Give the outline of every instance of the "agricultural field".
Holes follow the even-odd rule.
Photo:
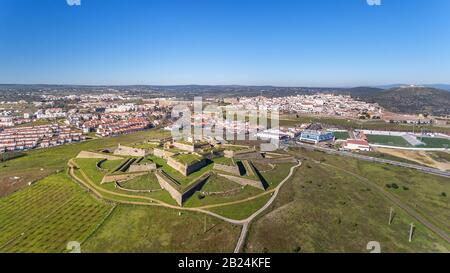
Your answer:
[[[119,205],[109,219],[105,221],[103,226],[81,246],[83,252],[112,252],[127,253],[129,252],[138,253],[203,252],[210,252],[217,253],[224,252],[231,253],[234,248],[241,230],[240,226],[233,225],[213,217],[198,213],[192,212],[180,212],[176,210],[157,207]]]
[[[405,147],[412,147],[403,137],[399,136],[378,135],[367,135],[368,140],[370,144],[374,144],[390,146]]]
[[[244,248],[245,252],[281,252],[285,253],[310,252],[368,252],[366,248],[368,241],[376,241],[381,242],[381,252],[450,252],[450,245],[387,199],[373,188],[362,182],[359,177],[350,175],[345,171],[329,167],[336,165],[340,168],[347,169],[360,175],[367,175],[367,170],[360,171],[360,168],[373,168],[350,159],[338,158],[321,153],[303,150],[295,150],[295,154],[318,160],[322,159],[324,163],[316,163],[309,159],[303,162],[302,168],[297,169],[291,181],[284,186],[271,208],[251,224],[249,234]],[[398,170],[384,170],[384,165],[376,167],[380,180],[384,180],[383,188],[387,181],[392,181],[386,177],[392,175],[397,178],[412,176],[396,175]],[[444,207],[428,216],[448,218],[448,199],[446,204],[441,200],[438,204]],[[418,195],[423,192],[426,185],[420,187],[415,184],[408,184],[409,190],[398,189],[399,195],[414,191]],[[412,243],[408,242],[409,223],[413,223],[416,227]],[[390,207],[394,208],[395,216],[391,225],[388,224]],[[418,204],[427,202],[421,198],[414,201]],[[423,177],[419,177],[421,184],[425,184]],[[447,205],[447,212],[442,209]],[[426,178],[435,179],[431,175]],[[403,186],[406,181],[398,184]],[[440,197],[436,192],[435,197]],[[436,187],[433,191],[439,191]]]
[[[112,205],[96,199],[71,180],[66,173],[62,172],[48,177],[14,194],[0,199],[0,252],[23,252],[56,253],[65,252],[67,244],[71,241],[83,242],[93,233],[113,209]]]
[[[29,182],[36,181],[45,177],[58,171],[64,170],[69,159],[74,158],[80,151],[89,150],[96,150],[116,148],[119,143],[124,145],[146,141],[150,139],[164,138],[170,135],[170,132],[153,129],[115,137],[89,140],[81,143],[77,143],[50,148],[46,149],[32,150],[25,153],[25,156],[4,162],[0,162],[0,197],[11,193],[24,186]]]

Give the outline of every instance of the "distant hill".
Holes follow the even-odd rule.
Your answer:
[[[374,96],[375,95],[379,93],[384,91],[384,89],[371,87],[354,87],[356,88],[352,88],[339,90],[333,93],[337,93],[346,95],[350,95],[355,98],[359,98],[363,99]]]
[[[435,115],[450,115],[450,92],[438,89],[426,87],[401,87],[399,88],[394,88],[372,94],[365,97],[368,101],[376,102],[389,111],[415,114],[427,113]]]
[[[419,85],[416,87],[425,87],[439,89],[447,91],[450,91],[450,84],[427,84],[423,85]],[[384,85],[375,87],[377,88],[386,89],[390,89],[404,87],[409,87],[412,85],[406,84],[392,84],[388,85]]]

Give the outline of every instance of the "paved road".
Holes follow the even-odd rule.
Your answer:
[[[366,161],[382,163],[413,169],[429,174],[436,175],[443,177],[450,178],[450,172],[443,171],[433,168],[412,164],[390,160],[372,157],[343,151],[338,151],[334,149],[322,147],[291,141],[285,143],[284,146],[295,147],[301,147],[308,148],[325,152],[330,154],[334,154],[342,156],[350,157]]]

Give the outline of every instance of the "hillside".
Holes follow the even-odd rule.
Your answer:
[[[427,113],[435,115],[450,115],[450,93],[446,91],[432,88],[422,87],[406,87],[402,88],[395,88],[373,94],[366,97],[369,101],[377,102],[383,107],[390,111],[414,114]]]

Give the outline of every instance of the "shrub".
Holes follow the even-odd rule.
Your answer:
[[[442,192],[441,195],[443,197],[447,197],[447,194],[444,192]]]

